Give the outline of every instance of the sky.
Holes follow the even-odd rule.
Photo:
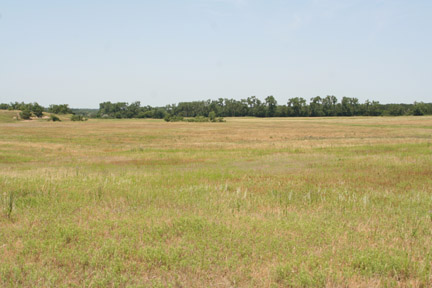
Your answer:
[[[72,1],[58,0],[0,0],[0,103],[19,102],[37,102],[42,105],[68,103],[73,108],[97,108],[102,101],[127,102],[141,101],[141,105],[162,106],[179,102],[223,98],[243,99],[253,95],[262,98],[272,95],[283,105],[291,97],[302,97],[308,100],[316,96],[356,97],[362,102],[368,99],[386,103],[412,103],[416,101],[432,102],[432,0],[184,0],[76,0]]]

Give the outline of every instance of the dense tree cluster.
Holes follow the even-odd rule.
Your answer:
[[[68,104],[56,105],[51,105],[47,108],[44,107],[35,102],[34,103],[14,102],[9,104],[1,103],[0,105],[0,109],[15,110],[21,110],[21,117],[24,119],[29,119],[33,116],[38,117],[42,117],[44,111],[56,114],[73,114],[72,110],[70,109]]]
[[[144,118],[169,119],[174,116],[183,117],[207,117],[211,116],[218,117],[236,117],[243,116],[266,117],[312,117],[335,116],[389,116],[412,115],[432,115],[432,103],[415,102],[411,104],[381,104],[376,101],[366,101],[361,104],[357,98],[344,97],[339,101],[333,94],[325,97],[315,96],[308,101],[300,97],[291,98],[285,103],[280,105],[273,96],[269,96],[262,100],[254,96],[239,100],[223,98],[214,100],[183,102],[162,107],[141,106],[139,101],[131,103],[121,102],[114,103],[108,102],[100,103],[98,110],[86,109],[70,109],[68,104],[58,105],[50,105],[47,109],[36,103],[20,103],[0,104],[0,109],[19,110],[23,111],[24,116],[34,116],[41,117],[43,111],[58,114],[76,114],[88,117],[109,118]]]
[[[58,105],[52,104],[54,105],[50,105],[47,110],[48,112],[56,114],[74,114],[72,110],[70,109],[68,104],[64,104]]]
[[[139,101],[129,104],[125,102],[120,102],[116,103],[106,102],[100,103],[98,112],[96,117],[103,118],[155,118],[160,119],[164,118],[166,114],[166,110],[163,108],[154,108],[150,106],[145,106],[141,107],[140,102]]]
[[[298,97],[290,98],[285,105],[279,105],[273,96],[268,96],[263,101],[254,96],[239,100],[222,98],[215,100],[184,102],[163,107],[140,106],[140,102],[135,102],[130,104],[123,102],[115,103],[107,102],[101,103],[97,117],[112,118],[164,118],[165,116],[196,117],[200,116],[209,117],[210,113],[214,112],[217,117],[233,117],[244,116],[267,117],[311,117],[334,116],[388,116],[411,115],[432,115],[432,103],[415,102],[414,104],[381,104],[376,101],[367,101],[361,104],[357,98],[343,97],[340,102],[335,96],[330,95],[325,97],[316,96],[310,99],[309,104],[305,98]]]
[[[5,104],[0,104],[0,109],[17,110],[22,110],[21,117],[24,119],[28,119],[33,116],[38,117],[42,117],[43,113],[46,109],[44,107],[35,102],[34,103],[14,102],[15,103]]]

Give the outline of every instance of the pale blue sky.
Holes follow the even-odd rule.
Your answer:
[[[253,95],[262,98],[273,94],[281,105],[293,96],[309,99],[314,96],[336,95],[339,99],[343,96],[377,100],[382,103],[423,101],[432,103],[432,0],[305,0],[301,1],[263,0],[157,0],[151,1],[125,0],[121,1],[97,0],[52,1],[0,0],[0,102],[23,101],[36,101],[43,105],[68,102],[72,107],[97,107],[102,101],[140,101],[144,105],[162,105],[184,101],[224,98],[245,98]]]

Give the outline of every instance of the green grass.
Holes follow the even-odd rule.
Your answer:
[[[90,120],[86,122],[61,122],[31,121],[0,124],[0,286],[5,287],[274,287],[398,287],[402,286],[427,287],[432,285],[432,139],[430,132],[432,117],[360,118],[228,119],[226,123],[170,123],[152,120]]]
[[[0,110],[0,123],[10,123],[17,122],[16,118],[20,111],[14,111],[4,110]]]

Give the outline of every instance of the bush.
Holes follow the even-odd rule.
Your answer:
[[[61,121],[60,118],[53,114],[51,114],[49,120],[50,121],[56,122],[60,122]]]
[[[201,116],[196,116],[198,117],[190,118],[189,118],[184,121],[191,122],[209,122],[209,118]]]
[[[168,122],[177,122],[184,121],[184,118],[182,116],[172,115],[166,114],[164,118],[165,121]]]
[[[86,121],[89,120],[85,117],[81,115],[72,115],[71,117],[71,121]]]
[[[215,117],[215,115],[210,115],[213,112],[210,112],[209,117],[199,116],[194,117],[190,118],[183,118],[183,116],[173,115],[171,115],[167,114],[164,118],[165,121],[168,122],[178,122],[182,121],[187,122],[227,122],[221,117]]]
[[[212,122],[216,122],[216,113],[213,111],[211,111],[208,115],[210,121]]]
[[[31,118],[32,114],[30,110],[22,110],[24,111],[20,112],[20,115],[21,119],[28,120]]]

